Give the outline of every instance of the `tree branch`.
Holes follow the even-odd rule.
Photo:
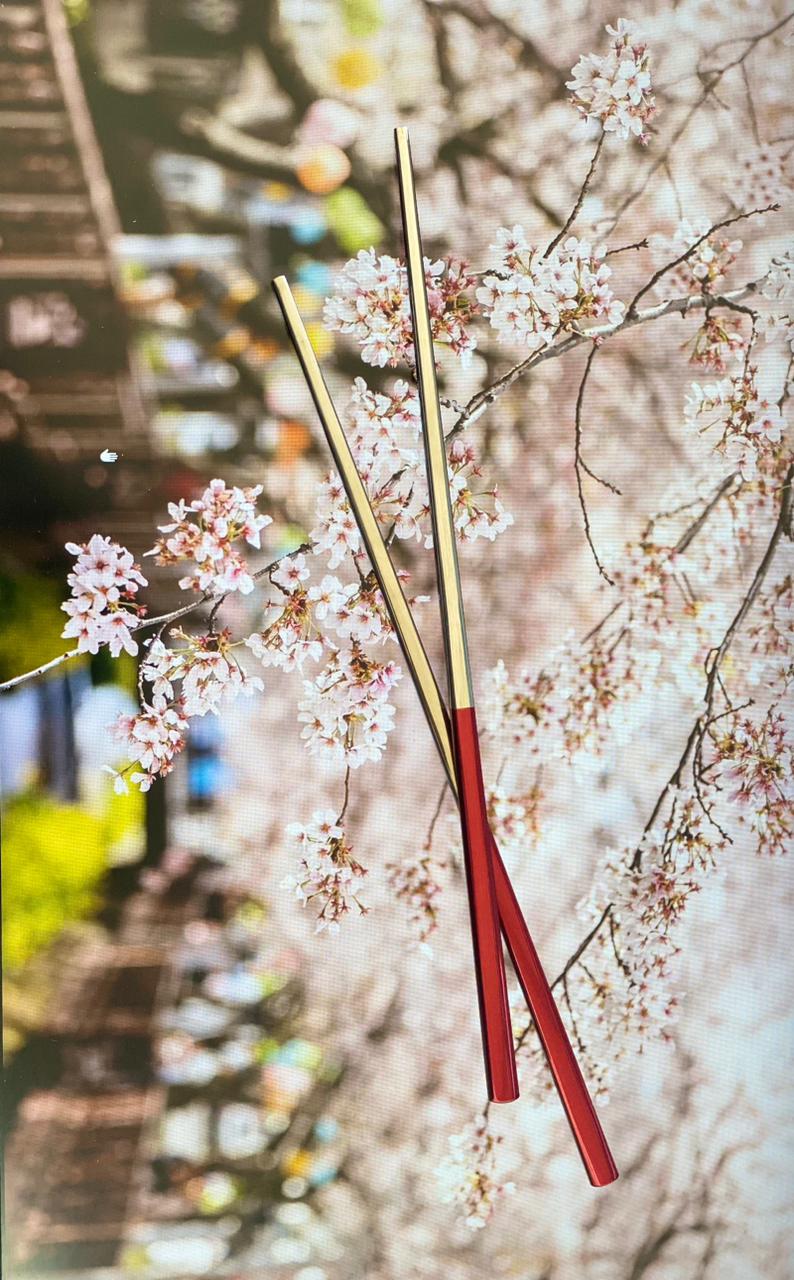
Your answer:
[[[207,603],[212,603],[211,620],[221,605],[232,593],[227,591],[218,595],[205,592],[194,601],[177,609],[156,617],[142,619],[135,632],[164,626],[171,622],[178,620],[195,612]],[[5,692],[28,681],[45,674],[66,662],[82,655],[80,650],[74,649],[56,657],[33,670],[23,673],[0,684],[0,692]],[[282,560],[311,550],[314,544],[310,541],[306,541],[296,548],[284,553],[265,566],[251,574],[256,581],[269,574]]]
[[[545,361],[563,356],[585,343],[597,340],[602,342],[637,325],[652,322],[673,314],[685,315],[692,311],[721,305],[725,306],[753,295],[763,281],[759,278],[723,295],[693,294],[667,301],[625,317],[619,322],[572,333],[561,342],[534,353],[511,368],[487,388],[476,393],[469,401],[449,432],[447,438],[452,438],[470,426],[507,390],[526,373]]]
[[[580,211],[595,172],[604,143],[606,135],[603,131],[599,138],[586,175],[575,204],[565,223],[549,244],[541,257],[547,257],[563,239],[575,221]]]

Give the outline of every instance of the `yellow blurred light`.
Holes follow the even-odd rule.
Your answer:
[[[323,300],[318,294],[302,285],[296,284],[293,288],[293,295],[302,315],[311,318],[317,315],[322,310]]]
[[[351,90],[357,90],[368,86],[374,83],[381,77],[383,70],[381,62],[373,55],[364,49],[356,48],[351,48],[336,57],[334,64],[334,69],[337,81],[341,87]]]
[[[312,1164],[312,1156],[310,1152],[302,1149],[290,1153],[286,1156],[282,1164],[282,1170],[285,1175],[291,1177],[304,1178],[309,1174]]]
[[[269,181],[262,184],[262,188],[263,194],[269,199],[275,201],[287,201],[292,197],[293,191],[291,187],[284,183],[276,181]]]
[[[334,350],[334,342],[330,333],[318,322],[307,324],[306,330],[315,353],[319,360],[329,355]]]

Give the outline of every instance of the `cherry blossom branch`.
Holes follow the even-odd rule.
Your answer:
[[[606,258],[632,250],[640,250],[648,247],[649,241],[647,236],[638,241],[622,246],[607,250],[604,256]]]
[[[701,245],[717,231],[732,225],[737,222],[757,215],[779,210],[780,206],[775,202],[763,208],[758,208],[732,216],[714,224],[688,247],[680,256],[659,268],[635,296],[628,308],[626,314],[627,319],[631,318],[636,315],[636,310],[639,300],[655,286],[661,278],[669,272],[682,264],[692,256]]]
[[[153,618],[143,618],[135,630],[140,631],[164,626],[192,614],[208,603],[212,602],[211,621],[231,592],[226,592],[219,595],[209,592],[203,592],[195,601]],[[66,662],[83,655],[78,648],[63,653],[34,669],[0,683],[0,692],[5,692],[26,682],[45,674]],[[313,546],[312,541],[306,541],[296,548],[284,553],[263,567],[253,572],[251,576],[256,580],[270,574],[283,560],[311,550]]]
[[[680,554],[686,550],[702,529],[719,503],[730,493],[734,490],[734,485],[737,479],[740,479],[739,473],[733,473],[723,480],[700,514],[676,542],[674,550],[675,554]]]
[[[781,501],[777,519],[768,543],[751,582],[720,644],[707,659],[707,675],[704,696],[704,709],[691,728],[683,752],[670,778],[663,788],[643,829],[643,837],[652,828],[670,791],[679,785],[689,761],[698,751],[710,724],[714,722],[713,705],[719,683],[719,671],[741,627],[761,589],[775,557],[780,540],[785,535],[792,538],[792,520],[794,467],[793,463],[788,470],[781,489]],[[553,989],[565,982],[570,971],[580,961],[610,918],[615,904],[610,902],[604,906],[599,917],[584,936],[551,985]],[[706,520],[718,503],[729,491],[735,477],[730,475],[719,487],[704,512],[685,534],[687,546],[702,528]],[[631,870],[638,871],[642,863],[642,845],[640,841],[632,859]],[[525,1044],[532,1026],[531,1021],[516,1038],[516,1051]],[[614,608],[596,630],[615,612]]]
[[[605,142],[606,135],[603,131],[599,138],[586,175],[573,209],[562,227],[549,244],[542,255],[544,258],[549,256],[566,235],[578,216],[591,183]]]
[[[596,340],[602,342],[637,325],[653,322],[673,314],[685,315],[692,311],[701,310],[740,301],[756,293],[765,277],[761,277],[725,294],[718,295],[691,294],[644,309],[613,324],[600,326],[572,333],[564,341],[534,353],[509,369],[487,388],[475,393],[447,434],[448,439],[455,437],[479,419],[497,399],[525,374],[547,360],[560,357],[586,343]]]
[[[761,42],[773,36],[794,18],[794,13],[790,13],[782,19],[763,31],[751,37],[739,37],[736,43],[746,43],[747,47],[739,57],[720,68],[709,71],[697,71],[703,85],[702,93],[691,106],[665,148],[650,167],[639,187],[629,194],[618,208],[608,227],[608,233],[613,232],[620,221],[631,206],[643,195],[652,179],[659,170],[666,165],[671,153],[686,131],[699,110],[712,95],[714,90],[726,74],[735,67],[741,65]]]
[[[653,825],[667,796],[673,788],[679,785],[685,769],[692,755],[697,759],[706,733],[713,720],[713,708],[717,689],[720,685],[720,669],[746,616],[754,603],[774,559],[780,539],[785,532],[789,538],[792,508],[792,480],[794,469],[793,464],[789,469],[783,482],[780,509],[771,537],[751,583],[719,646],[710,652],[706,660],[706,686],[704,692],[704,709],[693,725],[676,768],[661,793],[643,832],[647,833]],[[632,861],[632,869],[639,869],[643,857],[640,844]]]
[[[612,491],[617,492],[613,486],[593,473],[581,457],[581,445],[582,431],[581,418],[585,388],[598,347],[595,343],[589,353],[577,395],[575,410],[575,446],[574,467],[579,503],[583,518],[585,536],[600,574],[610,586],[615,586],[614,581],[603,566],[593,541],[587,507],[584,495],[582,476],[583,471]]]

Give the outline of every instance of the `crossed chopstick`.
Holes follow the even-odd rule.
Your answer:
[[[395,134],[417,373],[451,706],[447,709],[307,334],[286,279],[280,275],[272,284],[393,625],[408,665],[460,812],[487,1083],[490,1100],[508,1103],[519,1096],[501,934],[506,943],[563,1106],[591,1183],[601,1187],[617,1179],[618,1173],[520,907],[488,823],[448,479],[447,458],[439,400],[414,181],[407,130],[398,127]]]

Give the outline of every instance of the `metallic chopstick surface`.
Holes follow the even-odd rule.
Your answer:
[[[273,287],[333,457],[415,685],[452,790],[457,800],[458,786],[447,709],[365,489],[287,280],[282,276],[273,281]],[[590,1181],[594,1186],[605,1186],[619,1176],[533,942],[495,842],[490,838],[499,914],[507,945],[562,1103]]]
[[[397,129],[395,134],[417,377],[419,388],[428,483],[434,535],[434,544],[450,693],[450,711],[460,802],[460,813],[488,1094],[493,1101],[508,1102],[518,1097],[518,1084],[508,994],[488,833],[488,821],[470,667],[467,650],[465,622],[449,488],[447,452],[437,386],[434,351],[415,188],[407,130]]]

